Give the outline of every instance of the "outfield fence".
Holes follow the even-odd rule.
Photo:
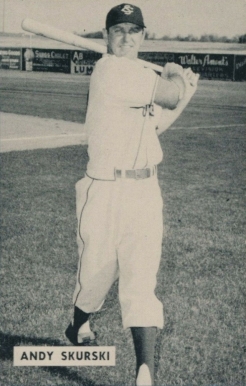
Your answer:
[[[84,75],[91,75],[96,62],[102,55],[91,51],[79,50],[72,50],[40,48],[0,48],[0,69],[27,71],[59,72],[62,73]],[[201,79],[240,81],[246,81],[246,55],[220,54],[173,52],[139,52],[139,58],[163,66],[168,62],[174,62],[186,67],[191,67],[194,72],[199,73]]]

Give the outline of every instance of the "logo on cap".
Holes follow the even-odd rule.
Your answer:
[[[126,5],[120,10],[123,12],[127,15],[129,15],[134,12],[134,8],[130,5]]]

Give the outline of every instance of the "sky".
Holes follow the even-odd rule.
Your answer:
[[[179,35],[184,36],[192,34],[198,37],[204,34],[215,34],[222,36],[232,37],[238,35],[246,34],[246,0],[131,0],[130,4],[135,4],[141,8],[144,16],[145,24],[150,34],[155,33],[158,38],[164,35],[175,36]],[[122,0],[0,0],[0,31],[9,32],[24,32],[21,28],[21,21],[26,17],[66,30],[77,33],[84,33],[101,30],[104,27],[106,15],[110,8],[123,2]]]

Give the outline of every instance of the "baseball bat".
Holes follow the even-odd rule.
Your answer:
[[[107,52],[107,47],[95,42],[90,39],[87,39],[76,35],[70,32],[59,29],[39,22],[32,19],[27,18],[22,21],[22,29],[26,31],[30,32],[58,41],[96,52],[103,54]],[[158,72],[162,72],[164,67],[139,59],[137,60],[142,63],[144,67],[150,68]]]

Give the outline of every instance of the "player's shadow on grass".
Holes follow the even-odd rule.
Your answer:
[[[5,334],[0,331],[0,339],[1,343],[0,360],[8,360],[13,361],[13,347],[16,346],[26,345],[41,346],[45,345],[52,346],[64,346],[60,341],[47,338],[46,339],[42,338],[29,337],[17,335],[13,335]],[[55,376],[58,375],[64,379],[66,379],[70,381],[74,381],[78,382],[82,386],[95,386],[94,382],[85,377],[82,377],[77,374],[77,371],[73,371],[73,370],[66,367],[45,367],[45,366],[41,368],[46,371]]]

